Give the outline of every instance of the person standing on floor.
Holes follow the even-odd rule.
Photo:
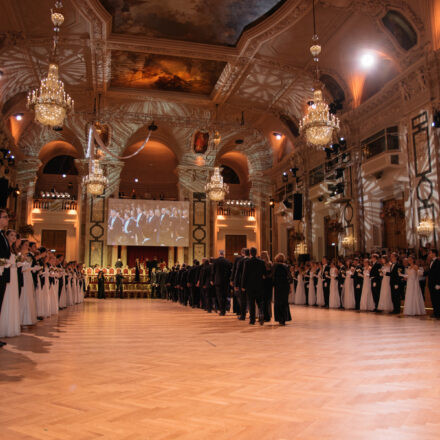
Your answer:
[[[0,208],[0,259],[4,260],[8,260],[11,255],[11,249],[8,241],[5,235],[4,231],[7,227],[9,222],[9,216],[6,210]],[[7,284],[10,280],[10,268],[4,267],[0,276],[0,311],[1,311],[5,293]],[[1,347],[7,344],[0,340],[0,347]],[[0,320],[1,318],[1,312],[0,313]]]
[[[282,327],[287,322],[292,320],[288,301],[290,286],[292,279],[289,268],[285,263],[285,255],[281,253],[275,257],[275,261],[272,267],[271,278],[274,288],[274,318]]]
[[[432,305],[433,305],[433,315],[435,319],[440,319],[440,261],[438,257],[438,253],[437,249],[430,249],[428,256],[430,262],[429,264],[429,268],[427,273],[428,277],[428,285],[430,293]]]
[[[254,325],[256,318],[256,304],[258,305],[259,315],[259,321],[260,325],[264,325],[264,316],[262,304],[263,288],[263,284],[266,272],[266,267],[264,261],[258,258],[257,257],[257,249],[253,246],[250,250],[250,258],[245,260],[241,285],[242,292],[246,293],[250,316],[249,324]]]
[[[273,292],[272,269],[272,263],[270,260],[269,255],[267,251],[261,251],[261,258],[264,262],[266,267],[266,273],[264,281],[263,280],[264,285],[263,292],[262,303],[264,318],[264,322],[270,322],[272,314],[272,300]]]
[[[219,311],[220,316],[225,316],[226,312],[226,304],[227,300],[228,288],[230,278],[231,270],[231,264],[225,257],[224,251],[220,249],[219,253],[219,257],[215,260],[214,259],[213,267],[211,284],[215,287],[217,300]]]
[[[377,310],[378,305],[380,297],[381,283],[381,279],[382,281],[380,270],[382,266],[378,260],[379,256],[376,254],[372,254],[371,259],[371,269],[370,271],[371,287],[373,298],[375,305],[375,310]]]
[[[105,280],[104,273],[101,269],[98,274],[97,280],[98,282],[98,298],[101,299],[105,299]]]
[[[119,294],[119,298],[123,299],[123,283],[124,277],[123,277],[121,269],[117,269],[117,272],[115,277],[116,281],[116,291],[115,296]]]

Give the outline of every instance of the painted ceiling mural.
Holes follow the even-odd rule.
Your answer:
[[[165,38],[202,43],[233,46],[237,43],[243,31],[272,13],[286,1],[284,0],[101,0],[102,4],[113,17],[113,32],[120,34],[125,33],[150,37]]]
[[[204,60],[155,54],[149,54],[115,50],[112,54],[112,76],[111,85],[117,87],[147,89],[186,92],[198,94],[210,94],[224,68],[227,63],[210,60]]]

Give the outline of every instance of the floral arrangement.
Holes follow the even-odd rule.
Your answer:
[[[332,232],[336,232],[339,233],[344,232],[344,229],[341,223],[336,220],[330,220],[328,223],[328,230]]]
[[[33,236],[35,232],[33,226],[34,225],[28,224],[24,225],[22,225],[19,229],[19,234],[23,237]]]

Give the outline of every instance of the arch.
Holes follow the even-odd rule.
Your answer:
[[[55,140],[57,141],[52,141],[44,145],[39,152],[38,157],[41,161],[44,166],[53,159],[58,156],[70,156],[75,159],[83,157],[81,153],[75,146],[70,143],[59,140]]]
[[[64,175],[62,174],[69,175],[78,175],[78,171],[76,167],[74,162],[75,158],[70,155],[57,155],[51,159],[47,162],[43,169],[43,174],[53,174]]]
[[[131,196],[135,194],[137,198],[154,198],[159,199],[162,195],[168,199],[177,199],[178,195],[178,176],[177,171],[178,159],[172,148],[165,144],[152,139],[147,145],[139,154],[132,158],[124,161],[125,165],[121,172],[120,191],[125,196]],[[130,146],[124,151],[124,155],[128,155],[134,152],[140,147],[144,140],[135,143]]]
[[[333,100],[342,103],[344,102],[346,98],[345,93],[343,89],[339,84],[337,80],[332,76],[328,74],[322,74],[320,77],[320,81],[325,85],[326,89],[330,94],[332,96]]]
[[[398,43],[401,48],[407,51],[418,44],[418,36],[416,31],[412,25],[406,17],[400,12],[391,8],[382,18],[382,22],[386,29],[392,34],[394,38]]]
[[[218,166],[224,166],[232,170],[237,176],[239,180],[239,183],[228,183],[230,188],[229,199],[248,199],[250,187],[249,170],[248,158],[241,152],[234,150],[226,152],[222,155],[217,157],[216,164]]]

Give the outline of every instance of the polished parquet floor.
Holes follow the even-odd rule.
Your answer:
[[[0,350],[0,438],[4,440],[125,439],[129,440],[170,439],[371,440],[438,440],[440,436],[440,322],[429,319],[401,318],[371,314],[301,307],[292,307],[294,321],[284,328],[273,325],[252,327],[231,315],[223,318],[158,300],[115,300],[91,300],[27,330],[19,337],[9,339],[6,347]]]

